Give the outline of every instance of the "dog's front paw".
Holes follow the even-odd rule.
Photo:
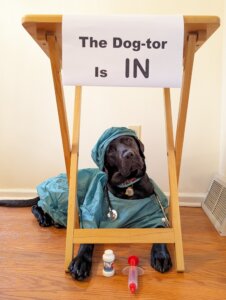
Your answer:
[[[32,212],[36,218],[38,222],[41,227],[49,227],[53,225],[54,223],[52,218],[46,213],[42,210],[42,208],[37,205],[33,205],[35,206],[32,206]]]
[[[72,260],[68,268],[70,273],[73,278],[79,281],[82,281],[88,277],[90,273],[92,265],[92,259],[90,259],[85,255],[78,255]]]
[[[170,270],[172,266],[172,263],[170,255],[167,248],[165,244],[154,244],[151,251],[151,266],[156,270],[159,272],[164,273]]]

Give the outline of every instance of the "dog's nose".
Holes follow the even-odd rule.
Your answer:
[[[134,157],[134,152],[130,150],[125,150],[123,153],[123,158],[130,159]]]

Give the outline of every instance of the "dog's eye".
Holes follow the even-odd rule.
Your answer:
[[[115,147],[111,145],[110,145],[107,150],[108,153],[112,153],[116,151]]]
[[[133,139],[128,137],[128,138],[123,139],[123,142],[127,145],[131,145],[131,144],[133,141]]]

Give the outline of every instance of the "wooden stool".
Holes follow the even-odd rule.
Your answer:
[[[184,65],[183,80],[181,91],[180,105],[177,123],[176,137],[174,143],[171,107],[170,88],[164,88],[165,113],[166,132],[170,196],[169,216],[171,225],[171,228],[131,229],[80,229],[77,202],[77,178],[79,147],[80,114],[81,104],[81,87],[77,85],[75,93],[74,120],[73,128],[72,145],[70,143],[68,126],[61,75],[62,39],[62,15],[28,15],[23,18],[22,23],[25,28],[32,37],[50,58],[58,112],[67,175],[69,180],[69,193],[67,231],[66,244],[65,269],[67,271],[69,264],[73,258],[74,244],[121,243],[172,243],[175,245],[176,267],[178,272],[184,272],[184,261],[181,230],[178,196],[178,186],[186,120],[194,57],[195,53],[200,47],[214,32],[220,26],[220,21],[218,17],[212,16],[184,16]]]

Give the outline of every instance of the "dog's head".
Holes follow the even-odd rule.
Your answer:
[[[107,148],[105,153],[104,166],[104,170],[108,175],[108,179],[110,184],[115,186],[121,184],[127,180],[135,178],[139,178],[145,175],[146,169],[144,151],[144,147],[141,141],[136,138],[132,136],[126,135],[122,135],[111,141]]]

